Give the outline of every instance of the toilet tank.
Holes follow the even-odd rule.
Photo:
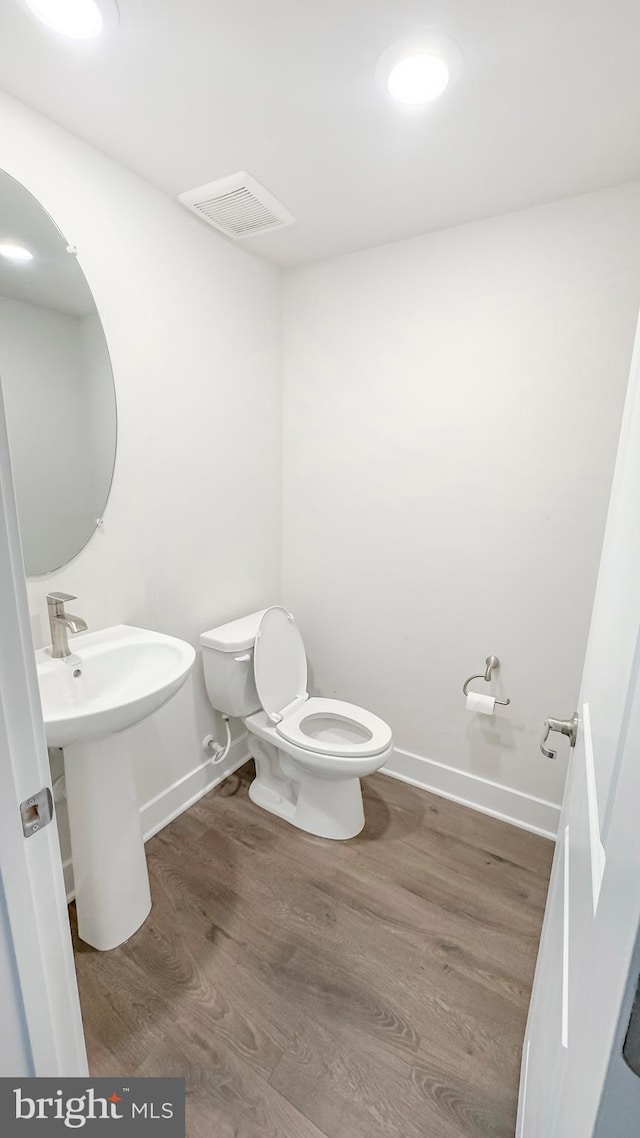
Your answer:
[[[243,718],[259,710],[261,705],[255,686],[253,667],[253,650],[261,619],[265,611],[264,609],[205,632],[199,637],[202,648],[205,684],[210,701],[215,709],[232,717]]]

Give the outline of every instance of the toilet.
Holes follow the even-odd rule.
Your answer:
[[[356,836],[365,824],[360,778],[379,770],[393,753],[392,731],[384,721],[362,708],[339,700],[309,696],[307,689],[307,665],[303,641],[293,617],[283,606],[269,607],[201,634],[206,689],[213,708],[229,716],[242,718],[250,735],[250,749],[256,764],[256,777],[248,790],[251,801],[311,834],[340,841]]]

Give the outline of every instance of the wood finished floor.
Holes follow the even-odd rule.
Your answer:
[[[366,827],[356,840],[334,843],[304,834],[252,804],[246,795],[253,768],[249,765],[182,815],[146,845],[154,906],[146,924],[125,946],[108,953],[97,953],[75,937],[76,963],[92,1075],[185,1075],[187,1082],[187,1136],[195,1138],[513,1138],[520,1055],[552,855],[548,841],[381,775],[364,780]]]

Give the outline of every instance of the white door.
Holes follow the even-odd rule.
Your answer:
[[[577,736],[570,763],[523,1052],[517,1138],[590,1138],[596,1131],[596,1121],[616,1032],[640,921],[640,332],[636,339],[578,707]],[[546,746],[554,749],[568,744],[560,734],[551,734]],[[550,709],[571,719],[574,708]],[[640,1134],[640,1118],[628,1136]]]
[[[2,402],[0,396],[0,1008],[0,1076],[55,1075],[86,1075],[86,1057],[55,818],[49,825],[39,824],[29,837],[25,837],[19,806],[51,783],[29,627],[29,617]]]

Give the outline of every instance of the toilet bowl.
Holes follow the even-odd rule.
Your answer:
[[[208,695],[214,707],[225,714],[242,717],[250,735],[250,748],[256,764],[256,777],[248,790],[251,801],[308,832],[326,838],[342,840],[355,836],[365,824],[360,779],[380,769],[393,753],[392,730],[384,721],[362,708],[340,700],[309,696],[307,689],[307,665],[303,641],[292,615],[281,606],[274,606],[202,634],[204,672]]]

